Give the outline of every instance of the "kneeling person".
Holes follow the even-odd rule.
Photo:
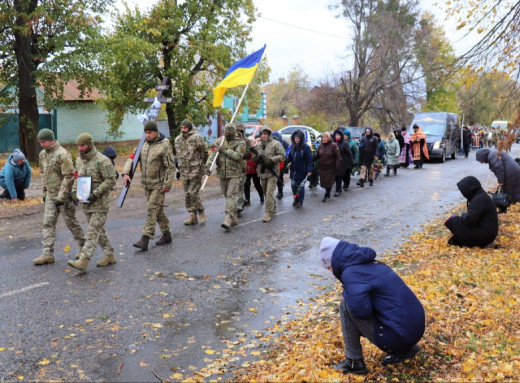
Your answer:
[[[320,247],[320,262],[323,267],[331,270],[334,276],[343,283],[343,299],[340,305],[340,313],[346,359],[333,367],[337,370],[345,373],[367,374],[367,370],[363,358],[360,337],[364,337],[388,354],[382,361],[383,365],[400,363],[414,356],[420,349],[417,344],[424,334],[425,326],[425,313],[422,305],[416,296],[393,270],[383,263],[376,261],[376,251],[367,247],[359,247],[355,244],[329,237],[324,237]]]

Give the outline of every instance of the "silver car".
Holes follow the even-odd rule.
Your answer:
[[[282,135],[282,139],[291,145],[291,136],[294,131],[299,130],[303,131],[303,132],[307,131],[311,142],[315,142],[321,138],[322,133],[313,128],[308,126],[298,125],[289,125],[277,131]]]

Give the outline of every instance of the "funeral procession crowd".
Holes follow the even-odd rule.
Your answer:
[[[208,152],[205,141],[189,119],[181,122],[180,133],[172,142],[159,131],[156,123],[150,120],[144,124],[144,141],[126,161],[122,173],[124,187],[130,186],[136,164],[140,164],[141,182],[147,203],[146,219],[140,240],[132,245],[146,252],[158,226],[162,234],[155,244],[161,246],[172,242],[169,220],[164,211],[165,194],[169,192],[176,177],[182,180],[186,208],[189,214],[184,225],[205,224],[206,218],[205,209],[200,197],[204,176],[210,176],[215,164],[222,194],[225,198],[225,217],[220,226],[227,232],[236,225],[244,208],[251,205],[251,180],[265,209],[262,222],[270,222],[276,214],[276,199],[283,198],[284,174],[289,173],[294,209],[302,208],[305,197],[305,183],[311,189],[321,186],[325,191],[322,202],[326,203],[332,195],[338,197],[349,188],[352,175],[359,174],[358,187],[372,186],[380,174],[397,176],[399,168],[412,166],[419,170],[428,157],[427,138],[420,126],[414,125],[410,134],[405,127],[390,133],[385,141],[368,126],[358,142],[352,138],[348,129],[322,133],[321,142],[310,142],[306,132],[298,129],[291,134],[290,144],[285,143],[279,133],[266,126],[260,128],[259,137],[245,137],[243,124],[226,124],[223,136],[219,137]],[[366,374],[367,370],[363,360],[360,337],[366,338],[388,354],[382,361],[383,365],[399,363],[415,356],[420,349],[417,344],[424,334],[425,314],[421,303],[395,272],[377,260],[373,249],[326,236],[321,242],[319,258],[323,267],[329,269],[342,283],[344,291],[340,309],[346,359],[333,367],[344,373]],[[55,263],[54,252],[57,219],[61,213],[79,248],[74,260],[67,261],[74,268],[85,273],[99,243],[104,254],[96,266],[103,267],[116,263],[114,250],[105,226],[110,205],[109,193],[114,187],[119,176],[114,167],[115,149],[110,145],[99,153],[90,134],[82,133],[76,139],[79,155],[74,165],[71,154],[56,139],[51,129],[41,129],[37,137],[42,150],[38,156],[43,182],[42,198],[44,203],[42,254],[32,261],[36,266]],[[452,233],[448,245],[489,247],[493,245],[498,233],[497,205],[475,176],[466,176],[456,184],[467,201],[467,211],[459,216],[451,216],[444,224]],[[470,147],[476,148],[476,159],[479,163],[488,164],[509,203],[520,202],[520,159],[513,159],[506,151],[481,147],[468,128],[464,127],[459,150],[466,155]],[[0,186],[5,190],[0,197],[15,201],[24,199],[31,180],[31,169],[23,153],[16,148],[0,172]],[[80,204],[85,215],[88,228],[85,233],[74,214]]]

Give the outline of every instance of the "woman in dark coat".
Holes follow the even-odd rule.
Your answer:
[[[483,189],[478,179],[473,176],[467,176],[458,182],[457,185],[462,194],[467,200],[467,212],[462,214],[462,216],[452,216],[445,222],[445,226],[452,232],[453,236],[449,239],[448,244],[454,245],[471,247],[476,246],[485,247],[490,244],[495,240],[498,233],[498,217],[495,205],[491,198]]]
[[[476,160],[481,163],[489,163],[489,168],[495,175],[499,186],[503,187],[504,191],[509,194],[511,204],[520,201],[520,167],[504,150],[500,153],[494,149],[483,148],[478,150],[476,154]]]
[[[368,171],[369,185],[372,186],[375,175],[374,167],[372,165],[374,161],[378,147],[379,142],[378,142],[377,138],[373,135],[373,131],[371,127],[365,128],[365,133],[363,137],[361,137],[359,146],[360,150],[360,163],[361,167],[360,174],[360,178],[357,184],[358,186],[363,187],[366,180],[366,174]]]
[[[341,158],[341,154],[339,153],[338,146],[332,140],[330,133],[326,132],[322,136],[322,142],[319,147],[318,151],[319,167],[320,186],[325,189],[326,193],[323,199],[323,202],[330,198],[331,189],[334,184],[336,171],[340,168]]]
[[[336,197],[340,195],[342,191],[342,182],[346,173],[350,173],[352,168],[354,167],[354,158],[352,152],[348,143],[344,141],[344,133],[337,129],[334,133],[335,142],[338,147],[339,152],[341,156],[341,161],[339,169],[336,170],[335,176],[336,188],[334,196]]]
[[[376,252],[372,249],[330,237],[324,237],[320,246],[320,262],[322,266],[332,271],[333,275],[343,284],[343,300],[340,305],[341,324],[345,348],[346,359],[333,367],[345,373],[367,374],[367,370],[363,358],[360,336],[364,337],[388,354],[381,362],[385,365],[404,362],[407,358],[412,358],[421,349],[417,344],[424,334],[425,326],[425,314],[423,306],[415,295],[399,276],[391,268],[376,260]]]
[[[306,145],[304,133],[300,130],[295,130],[291,136],[291,142],[286,159],[286,165],[290,167],[290,173],[291,185],[294,200],[292,206],[296,208],[302,208],[305,194],[304,181],[311,176],[313,168],[313,156],[309,145]]]

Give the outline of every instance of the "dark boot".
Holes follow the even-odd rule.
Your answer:
[[[373,186],[373,180],[369,180],[369,186]]]
[[[333,366],[335,370],[344,374],[351,373],[357,374],[364,375],[368,373],[368,371],[364,362],[363,359],[353,360],[347,357],[345,360]]]
[[[385,177],[388,177],[390,174],[390,169],[391,168],[387,167]]]
[[[168,231],[162,235],[160,239],[156,242],[156,245],[164,245],[172,242],[172,235],[170,231]]]
[[[364,183],[365,181],[361,179],[357,182],[357,185],[360,187],[364,187]]]
[[[142,235],[141,239],[136,243],[133,244],[133,246],[139,248],[144,251],[148,250],[148,246],[150,238],[150,237],[143,235]]]
[[[392,364],[403,363],[405,360],[414,358],[415,356],[421,349],[418,345],[414,345],[414,346],[410,348],[410,350],[403,354],[390,354],[384,357],[381,362],[382,362],[383,367],[384,366]]]

